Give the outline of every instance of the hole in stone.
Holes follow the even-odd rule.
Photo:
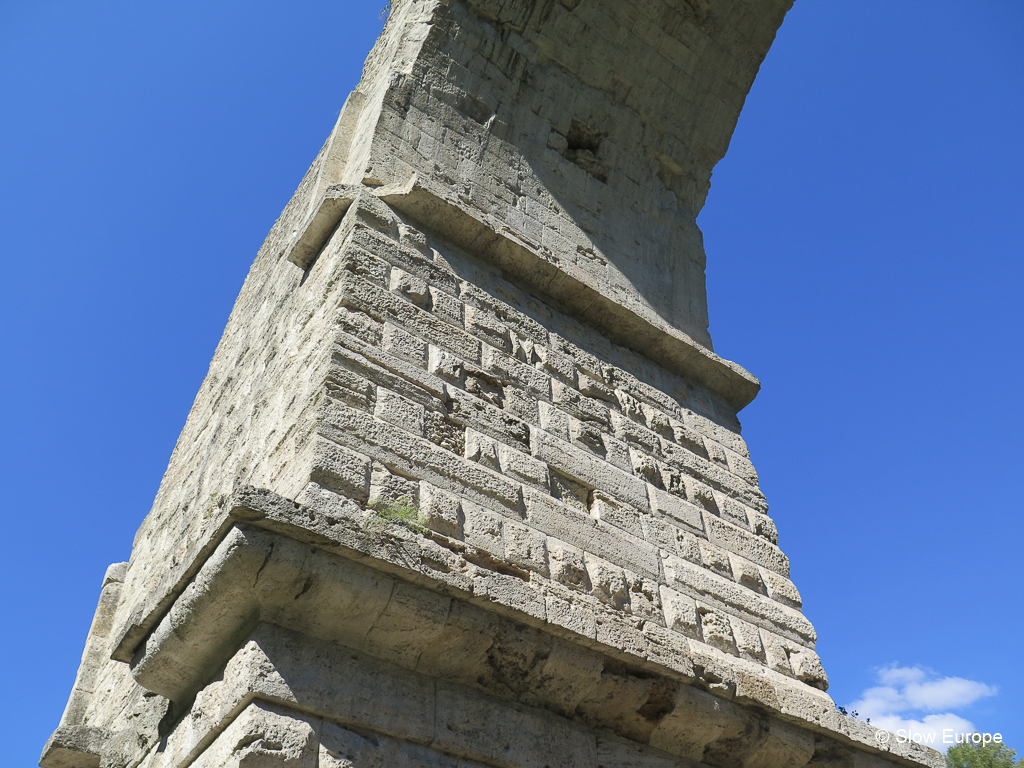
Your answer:
[[[606,183],[608,175],[607,169],[597,157],[598,152],[603,139],[607,134],[590,128],[584,123],[574,118],[570,128],[564,139],[566,148],[560,150],[563,156],[600,181]],[[557,139],[554,145],[549,142],[549,146],[555,146],[559,143]]]
[[[675,709],[675,698],[676,686],[669,681],[656,680],[645,703],[636,712],[650,722],[658,722]]]
[[[584,124],[578,120],[574,118],[566,138],[568,146],[568,151],[573,152],[584,150],[591,152],[595,157],[598,153],[601,142],[605,135],[589,128]]]

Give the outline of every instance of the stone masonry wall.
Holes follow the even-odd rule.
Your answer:
[[[290,444],[287,485],[272,477],[274,489],[332,520],[372,521],[375,505],[406,499],[421,512],[431,533],[474,584],[487,572],[513,577],[522,585],[515,597],[498,603],[579,636],[580,641],[646,658],[649,638],[667,630],[659,644],[708,655],[723,654],[822,689],[828,684],[814,648],[815,632],[805,619],[736,421],[734,409],[718,395],[609,340],[563,312],[550,297],[518,286],[506,275],[369,197],[354,204],[299,288],[320,291],[316,340],[310,340],[305,365],[319,376],[316,384],[304,378],[308,431]],[[121,601],[114,640],[133,655],[132,632],[148,632],[145,616],[158,620],[219,539],[203,530],[224,529],[228,510],[213,500],[204,514],[171,517],[162,532],[186,554],[166,561],[139,542],[133,554],[139,579],[160,577],[156,589],[140,590]],[[171,703],[140,688],[124,663],[104,667],[82,723],[107,728],[126,719],[150,724],[133,732],[123,754],[141,754],[157,740]],[[722,694],[730,697],[736,686],[724,667],[716,667]]]
[[[302,499],[316,508],[322,495],[338,494],[365,502],[406,498],[420,507],[434,531],[477,548],[531,577],[549,578],[635,617],[638,626],[650,621],[824,689],[826,680],[814,651],[815,631],[799,611],[800,597],[792,582],[732,408],[705,389],[609,342],[538,296],[525,292],[479,261],[395,218],[388,232],[357,223],[346,240],[329,248],[344,265],[334,343],[310,484]]]
[[[304,272],[280,257],[334,174],[360,182],[376,173],[369,167],[386,155],[391,169],[383,180],[402,179],[409,169],[444,182],[455,197],[467,186],[471,210],[486,205],[504,222],[494,227],[519,239],[538,236],[538,258],[569,271],[580,265],[580,276],[629,304],[628,282],[615,279],[616,267],[583,233],[571,214],[588,192],[613,195],[599,206],[609,217],[625,206],[644,221],[682,222],[685,236],[662,262],[694,265],[677,286],[685,297],[677,306],[703,306],[703,252],[695,226],[672,194],[666,193],[646,148],[634,160],[647,192],[628,181],[630,163],[611,163],[606,184],[547,146],[553,117],[530,124],[526,95],[507,90],[514,81],[494,67],[521,60],[519,75],[528,84],[541,77],[550,89],[539,111],[552,110],[580,83],[578,71],[534,51],[534,65],[513,48],[533,45],[501,19],[501,8],[476,9],[491,16],[469,16],[458,3],[448,7],[426,0],[397,2],[392,19],[370,57],[358,97],[351,97],[337,127],[258,254],[174,453],[151,513],[139,531],[124,586],[129,599],[117,621],[120,633],[155,614],[225,521],[218,503],[238,483],[262,486],[293,498],[309,476],[302,462],[322,381],[330,330],[329,314],[337,298],[336,274],[319,262]],[[496,99],[501,112],[481,125],[444,102],[474,87],[483,98]],[[640,66],[630,58],[657,40],[664,47],[673,38],[653,31],[647,8],[622,54],[623,66]],[[540,29],[548,50],[576,28],[563,5],[542,3],[550,12]],[[603,122],[638,126],[636,135],[644,135],[646,107],[639,88]],[[519,189],[493,196],[508,185],[510,159],[518,163]],[[599,162],[617,157],[612,136],[595,155]],[[716,49],[699,24],[694,50]],[[613,23],[595,10],[591,25],[603,35]],[[656,266],[638,271],[657,284],[669,282]],[[446,169],[459,157],[463,181],[447,180]],[[712,65],[738,55],[735,44],[712,56]],[[752,78],[756,59],[743,70],[729,69],[729,77]],[[541,174],[528,147],[534,147],[551,169]],[[612,103],[603,91],[592,91],[594,104]],[[486,151],[476,155],[462,151],[475,141]],[[455,68],[449,48],[465,59],[465,67]],[[506,111],[517,131],[501,129]],[[491,86],[477,81],[475,73],[490,73]],[[550,197],[549,186],[573,211]],[[131,636],[119,658],[140,638]],[[526,141],[538,129],[541,143]],[[432,150],[428,138],[432,133],[439,138]],[[554,293],[557,286],[545,277],[545,285]],[[669,118],[649,118],[658,127]],[[543,232],[553,232],[560,238],[553,242]]]
[[[419,45],[416,58],[396,53],[385,68],[383,43],[368,61],[363,83],[374,104],[363,111],[364,134],[339,180],[348,184],[384,185],[402,183],[413,177],[456,205],[488,218],[495,230],[511,232],[565,272],[580,275],[615,302],[670,325],[709,349],[702,240],[695,221],[709,187],[711,170],[725,152],[747,90],[790,2],[651,2],[635,4],[504,0],[449,4],[414,0],[397,3],[384,38],[412,39]]]

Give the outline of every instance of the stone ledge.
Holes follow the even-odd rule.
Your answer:
[[[43,750],[39,764],[43,768],[99,768],[103,746],[106,744],[111,734],[105,729],[81,725],[60,726],[49,738]]]
[[[208,766],[212,757],[222,756],[218,746],[229,736],[228,751],[259,741],[238,731],[255,726],[251,736],[265,735],[266,713],[277,722],[276,741],[300,746],[309,740],[279,738],[293,728],[323,742],[333,728],[351,729],[374,742],[395,740],[436,758],[430,764],[488,766],[504,768],[546,768],[553,765],[583,768],[594,765],[629,765],[638,768],[687,768],[712,767],[767,768],[780,765],[796,768],[831,758],[854,768],[883,768],[895,762],[838,744],[836,740],[806,732],[770,715],[754,714],[687,685],[669,695],[671,707],[666,705],[664,690],[655,689],[646,709],[647,732],[618,735],[591,719],[570,718],[460,682],[444,680],[385,661],[368,654],[270,624],[259,623],[230,658],[216,678],[197,695],[190,711],[177,721],[159,750],[150,751],[140,768],[185,768],[192,764]],[[623,687],[614,699],[636,702],[636,690]],[[572,662],[554,654],[547,664]],[[296,765],[307,765],[293,748]],[[309,755],[309,768],[318,763]],[[617,704],[608,696],[609,708]]]
[[[332,731],[349,728],[374,742],[399,742],[421,757],[401,764],[428,764],[447,768],[514,765],[518,768],[543,768],[550,765],[585,768],[598,764],[655,768],[698,768],[699,763],[464,686],[454,685],[400,668],[365,655],[268,624],[260,624],[227,663],[218,678],[200,692],[190,712],[172,729],[160,751],[151,751],[140,768],[184,768],[192,764],[207,765],[212,756],[221,757],[217,746],[230,736],[227,746],[234,756],[236,745],[259,741],[254,737],[265,733],[267,714],[279,724],[274,730],[281,735],[282,718],[290,719],[296,731],[311,732],[323,752],[332,746]],[[311,756],[307,764],[293,749],[296,766],[324,765]],[[518,738],[527,723],[539,738],[528,740]],[[782,738],[773,739],[776,750]],[[491,727],[482,730],[481,721]]]
[[[556,299],[573,313],[587,321],[614,342],[659,361],[672,371],[693,379],[721,396],[738,411],[753,400],[760,388],[760,382],[743,368],[720,357],[662,319],[652,310],[638,309],[643,316],[602,295],[598,289],[588,284],[588,276],[572,264],[556,262],[540,253],[537,245],[518,238],[513,231],[483,214],[476,215],[430,188],[414,176],[406,184],[369,189],[348,185],[336,185],[328,188],[314,211],[299,228],[285,252],[285,258],[307,270],[323,248],[349,208],[360,196],[371,194],[395,210],[436,232],[464,250],[495,263],[517,280]]]
[[[260,620],[288,626],[327,641],[343,643],[406,667],[449,678],[472,671],[493,640],[493,626],[525,625],[541,631],[538,642],[568,642],[584,657],[617,659],[649,679],[664,678],[676,690],[702,685],[713,699],[746,712],[775,712],[780,721],[834,739],[888,762],[938,765],[936,752],[893,742],[888,753],[877,748],[873,728],[838,713],[828,695],[771,671],[656,626],[640,631],[610,611],[598,616],[598,626],[589,631],[563,619],[575,616],[572,602],[550,614],[542,592],[515,576],[478,568],[434,541],[403,530],[369,535],[339,508],[325,512],[301,506],[264,491],[248,490],[231,508],[226,535],[184,588],[136,653],[132,672],[142,686],[183,703],[203,688]],[[601,726],[633,735],[635,713],[606,718]],[[463,628],[451,636],[450,616],[462,616]],[[578,670],[572,671],[557,689],[569,689]],[[453,649],[454,656],[441,658],[431,648]],[[557,710],[557,700],[536,700],[536,704]],[[470,642],[482,633],[489,641],[481,648]],[[481,621],[492,629],[480,630]]]
[[[303,270],[308,269],[326,245],[352,203],[356,200],[362,191],[361,187],[345,185],[333,185],[328,188],[317,203],[316,208],[299,226],[285,250],[285,258]]]

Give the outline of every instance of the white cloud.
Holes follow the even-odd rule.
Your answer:
[[[910,738],[943,751],[953,744],[950,734],[970,733],[978,730],[972,722],[956,714],[952,710],[963,708],[984,697],[995,695],[998,691],[994,686],[958,677],[941,677],[932,671],[918,667],[901,667],[893,665],[879,671],[877,678],[881,685],[867,689],[847,709],[858,712],[860,718],[870,718],[871,724],[896,734],[898,738]]]
[[[877,676],[879,682],[888,685],[897,685],[901,683],[914,683],[919,681],[924,678],[927,674],[923,669],[916,667],[898,667],[894,665],[880,670]]]
[[[899,712],[909,708],[909,704],[899,690],[894,687],[885,686],[866,689],[860,699],[850,707],[856,709],[866,717],[873,717]]]
[[[996,688],[978,682],[956,677],[948,677],[922,683],[913,683],[906,686],[904,693],[906,699],[913,708],[935,712],[944,709],[953,709],[966,706],[981,698],[996,694]]]

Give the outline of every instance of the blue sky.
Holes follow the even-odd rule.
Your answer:
[[[1024,749],[1024,676],[1021,663],[1022,411],[1020,398],[1024,208],[1024,4],[1017,0],[828,0],[797,0],[758,78],[700,218],[706,241],[711,329],[717,350],[762,378],[762,395],[742,413],[745,433],[811,620],[836,701],[880,723],[970,723]],[[166,462],[255,251],[327,135],[382,22],[374,2],[265,3],[14,0],[0,6],[0,214],[3,428],[0,461],[7,548],[0,564],[6,630],[0,638],[9,693],[0,704],[10,763],[32,765],[66,702],[106,564],[128,558],[134,532],[150,505]]]

